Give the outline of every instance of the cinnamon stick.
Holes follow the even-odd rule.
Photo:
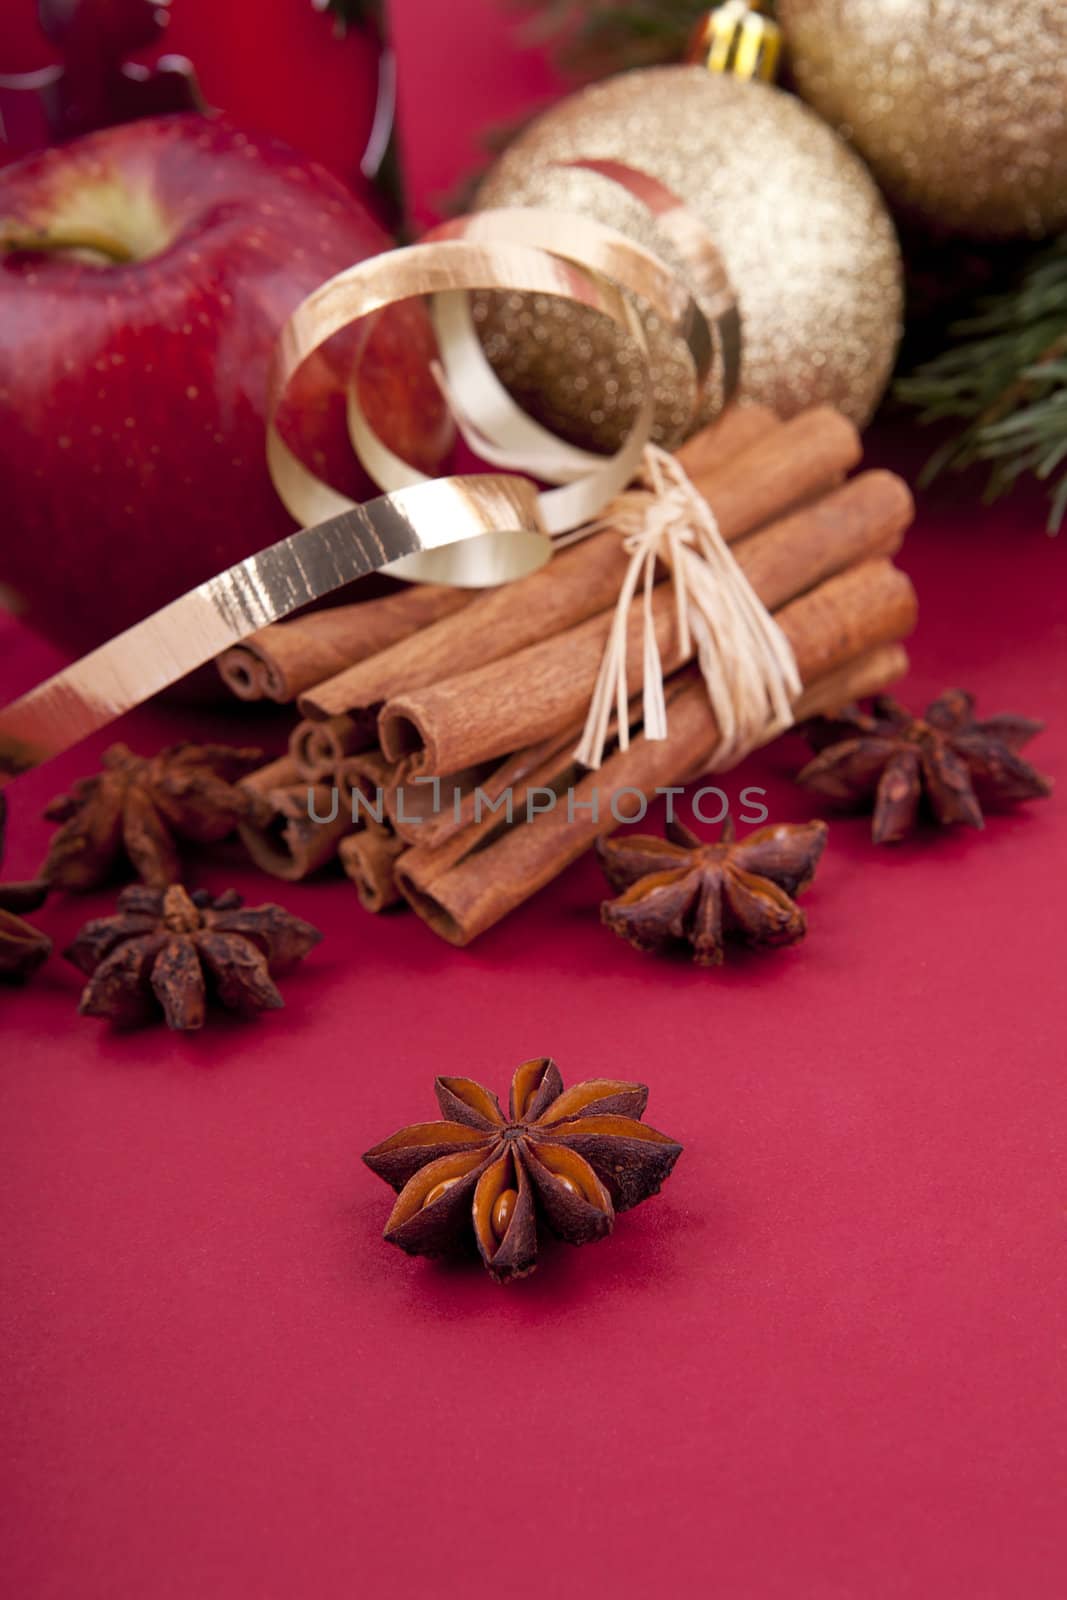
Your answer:
[[[568,765],[581,733],[580,727],[575,726],[562,733],[515,752],[497,766],[463,797],[458,805],[433,817],[424,825],[417,842],[420,847],[436,848],[471,825],[477,818],[488,813],[509,790],[515,800],[520,799],[527,786],[542,782],[540,774],[560,764]]]
[[[373,729],[368,730],[367,738],[353,734],[352,720],[348,718],[336,718],[325,722],[299,721],[292,732],[289,741],[289,754],[301,778],[312,783],[320,781],[332,774],[346,757],[375,742],[376,736]]]
[[[401,896],[395,880],[394,866],[405,846],[393,833],[361,830],[342,838],[338,847],[338,854],[345,873],[355,885],[361,904],[369,911],[376,913],[400,902]]]
[[[433,622],[462,609],[472,597],[469,591],[436,585],[413,585],[381,598],[315,612],[292,621],[270,625],[221,655],[216,664],[225,684],[238,698],[249,701],[267,699],[282,703],[292,701],[305,689],[380,651]]]
[[[381,832],[392,830],[385,808],[385,792],[395,783],[398,771],[398,764],[386,761],[379,750],[371,749],[346,757],[335,767],[335,776],[340,792],[342,804],[355,826]]]
[[[671,705],[667,739],[651,742],[642,735],[610,757],[599,772],[586,774],[566,801],[509,830],[440,875],[426,888],[419,888],[399,861],[396,874],[402,892],[425,922],[452,944],[464,945],[548,883],[602,834],[611,831],[623,817],[642,814],[640,796],[679,782],[707,765],[719,735],[702,683],[688,683]],[[790,605],[779,619],[791,640],[803,680],[808,684],[875,648],[899,639],[913,624],[917,607],[910,581],[887,561],[876,559],[835,577]]]
[[[855,425],[826,405],[811,408],[763,436],[722,465],[689,476],[711,504],[724,537],[729,541],[760,525],[791,507],[803,503],[844,477],[862,458],[862,445]]]
[[[508,760],[494,776],[498,780],[505,774],[513,775],[507,787],[495,783],[496,794],[489,792],[489,784],[482,790],[483,802],[471,806],[465,825],[436,837],[428,831],[401,859],[405,880],[422,891],[447,870],[511,826],[522,823],[529,797],[538,791],[558,793],[566,783],[574,783],[584,770],[577,767],[572,754],[581,730],[570,729],[565,740],[548,741]],[[674,675],[664,686],[665,703],[669,707],[684,689],[700,679],[692,666]],[[631,729],[640,723],[640,698],[631,703],[629,723]],[[613,719],[611,734],[617,733],[617,722]]]
[[[484,764],[446,777],[420,780],[408,771],[408,763],[401,763],[393,779],[383,790],[384,807],[393,831],[407,844],[420,843],[425,828],[438,818],[452,816],[468,795],[472,797],[477,787],[490,771]]]
[[[794,708],[797,723],[814,716],[832,716],[849,704],[883,692],[906,675],[909,669],[909,656],[901,643],[891,643],[863,653],[836,670],[815,681],[799,698]]]
[[[773,610],[829,576],[873,555],[895,555],[914,516],[914,501],[905,480],[886,470],[875,469],[863,472],[804,507],[773,522],[733,546],[733,553],[750,584],[768,609]]]
[[[902,480],[877,470],[860,476],[801,514],[785,517],[738,546],[748,578],[771,606],[788,597],[792,586],[790,571],[798,539],[805,539],[814,582],[867,556],[894,553],[914,512],[910,492]],[[457,810],[443,810],[424,825],[418,839],[419,847],[435,847],[474,821],[476,792],[482,811],[508,789],[514,790],[555,755],[569,754],[580,737],[581,725],[577,725],[512,754],[468,795]],[[745,409],[769,419],[773,414],[759,406]]]
[[[481,594],[457,617],[443,619],[414,637],[316,686],[299,697],[300,712],[308,718],[322,719],[374,708],[392,697],[480,667],[565,630],[609,607],[617,597],[628,560],[617,534],[610,531],[585,540],[557,555],[547,567],[502,589]],[[838,481],[859,457],[859,437],[851,424],[825,406],[780,424],[756,410],[754,427],[732,412],[687,443],[691,454],[699,448],[704,467],[698,485],[712,503],[723,537],[732,541]],[[737,448],[742,436],[751,439],[746,448]]]
[[[626,752],[613,755],[598,774],[591,774],[574,789],[571,808],[559,805],[504,833],[498,840],[448,869],[423,889],[415,882],[402,857],[397,869],[397,881],[406,899],[435,932],[454,945],[465,945],[547,884],[587,849],[595,838],[614,829],[617,819],[600,804],[613,790],[634,789],[650,794],[657,788],[674,784],[692,768],[701,750],[706,758],[713,747],[714,724],[706,694],[700,684],[688,684],[672,705],[668,740],[653,742],[638,736]],[[618,805],[621,815],[628,815],[625,800]],[[596,804],[596,814],[587,807]]]
[[[458,617],[447,618],[310,689],[299,697],[299,709],[306,718],[327,719],[380,705],[398,686],[420,686],[509,654],[534,641],[561,630],[601,610],[618,591],[628,562],[618,535],[606,531],[556,555],[546,568],[498,589],[480,592]],[[350,716],[342,731],[347,735],[358,727],[373,727],[373,718]]]
[[[253,800],[250,819],[253,824],[268,823],[272,813],[269,797],[272,791],[290,788],[300,781],[300,772],[288,754],[274,760],[241,779],[239,786],[251,795]]]
[[[895,643],[868,650],[815,681],[801,696],[795,707],[797,722],[811,716],[832,714],[848,703],[885,690],[908,671],[908,656],[902,645]],[[473,805],[465,825],[440,835],[423,834],[416,845],[404,853],[397,866],[398,875],[412,895],[425,894],[443,874],[501,833],[509,825],[506,813],[485,810],[476,816]],[[516,781],[512,793],[511,818],[521,827],[527,792],[536,789],[557,791],[580,775],[571,757],[577,734],[574,730],[564,746],[546,754],[538,767],[524,770],[522,780]],[[697,679],[689,668],[666,684],[668,704],[673,705],[675,696]]]
[[[397,867],[398,881],[412,886],[419,891],[424,890],[447,870],[512,825],[524,825],[522,820],[528,797],[538,791],[554,791],[575,769],[571,753],[575,741],[572,737],[568,750],[556,749],[511,786],[482,808],[472,807],[466,826],[451,831],[435,844],[429,835],[420,838],[403,854]],[[510,804],[505,798],[510,792]]]
[[[288,881],[299,881],[327,863],[336,854],[338,843],[353,827],[351,815],[345,808],[338,790],[334,786],[298,784],[271,789],[262,796],[263,805],[257,817],[239,825],[238,834],[252,860],[263,870]]]
[[[772,409],[756,402],[731,404],[715,422],[699,430],[673,453],[691,478],[713,470],[775,429],[780,420]]]
[[[446,774],[550,737],[581,721],[589,705],[613,616],[608,610],[580,625],[493,664],[390,699],[379,717],[380,744],[388,759],[412,758],[412,772]],[[774,609],[856,560],[894,552],[911,517],[912,501],[906,486],[893,475],[882,471],[863,474],[807,508],[738,543],[734,553],[763,603]],[[666,672],[681,664],[674,595],[670,584],[659,584],[652,600],[658,644]],[[642,685],[644,664],[644,620],[638,607],[629,618],[627,673],[632,692]]]
[[[297,782],[299,777],[297,768],[290,755],[286,754],[273,760],[240,780],[240,788],[249,790],[258,795],[264,795],[275,789],[288,787]]]
[[[468,797],[472,798],[477,787],[488,779],[490,770],[484,765],[442,778],[422,780],[410,776],[407,762],[395,763],[386,760],[379,751],[367,751],[345,758],[335,770],[342,806],[358,827],[394,833],[405,843],[413,845],[422,843],[436,826],[446,825],[455,817]],[[353,794],[360,798],[353,805]]]

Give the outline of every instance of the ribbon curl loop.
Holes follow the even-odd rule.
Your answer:
[[[694,369],[694,412],[707,382],[714,346],[706,317],[686,287],[657,256],[599,222],[517,207],[464,217],[441,226],[420,243],[385,258],[349,269],[320,287],[296,310],[283,332],[273,379],[268,459],[275,486],[292,515],[306,523],[337,512],[350,502],[299,462],[282,441],[272,422],[281,398],[302,362],[337,332],[389,304],[419,294],[428,296],[440,342],[443,386],[462,432],[484,461],[563,486],[543,491],[540,500],[541,519],[550,534],[568,531],[595,516],[632,479],[651,433],[654,399],[647,341],[633,298],[641,297],[684,344]],[[642,371],[644,397],[620,451],[608,458],[573,449],[524,414],[499,383],[481,348],[470,315],[468,293],[479,288],[561,298],[603,314],[635,342]],[[360,407],[354,374],[347,393],[350,440],[363,466],[381,487],[394,490],[426,479],[385,445]],[[395,577],[472,585],[505,581],[499,564],[481,574],[466,551],[458,559],[417,557],[390,568]]]

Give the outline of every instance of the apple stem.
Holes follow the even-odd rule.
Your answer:
[[[88,251],[112,264],[126,264],[134,259],[132,252],[119,240],[112,235],[88,226],[80,226],[76,229],[65,230],[61,227],[44,231],[38,231],[17,222],[0,222],[0,252],[59,253],[66,251]]]

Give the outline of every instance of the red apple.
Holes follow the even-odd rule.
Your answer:
[[[337,271],[386,248],[390,242],[362,202],[326,172],[272,138],[247,135],[226,122],[186,113],[108,129],[27,159],[0,174],[0,351],[0,579],[25,598],[35,622],[70,649],[85,649],[293,528],[266,474],[264,424],[267,371],[279,327],[310,290]],[[367,341],[360,384],[365,406],[391,448],[425,470],[434,470],[449,446],[450,426],[428,366],[433,340],[422,307],[412,302],[383,314]],[[306,461],[357,498],[376,491],[353,466],[344,436],[343,346],[334,341],[327,353],[307,364],[281,420],[283,435]]]

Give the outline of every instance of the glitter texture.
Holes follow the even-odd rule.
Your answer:
[[[804,98],[855,144],[891,198],[941,227],[976,236],[1040,235],[1067,225],[1067,0],[838,0],[778,0],[795,81]]]
[[[684,277],[684,271],[641,204],[601,175],[552,164],[582,157],[616,159],[648,171],[675,192],[709,229],[724,258],[741,306],[744,336],[741,393],[788,416],[816,402],[829,401],[861,425],[868,420],[887,383],[899,337],[901,314],[900,258],[893,227],[869,173],[829,128],[795,98],[768,86],[709,73],[697,65],[634,71],[586,89],[549,110],[520,135],[489,173],[478,194],[477,207],[527,204],[592,215],[660,253]],[[552,301],[497,295],[479,297],[474,313],[490,360],[520,404],[571,440],[594,447],[616,449],[637,407],[635,354],[602,319]],[[670,446],[691,420],[692,379],[681,357],[652,318],[647,323],[656,383],[656,439]]]

